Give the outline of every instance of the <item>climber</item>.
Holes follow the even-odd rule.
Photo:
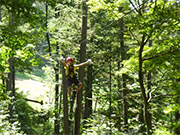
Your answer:
[[[63,57],[61,57],[60,60],[64,65],[65,71],[66,69],[67,84],[69,92],[70,101],[72,101],[72,95],[71,97],[72,89],[72,84],[75,83],[73,84],[77,85],[77,87],[75,91],[73,91],[73,95],[75,96],[82,87],[82,83],[78,80],[76,75],[75,72],[80,67],[84,66],[88,64],[92,64],[92,60],[90,59],[89,59],[85,62],[75,65],[74,64],[74,59],[72,57],[68,57],[66,60],[66,61],[65,63],[65,58]]]

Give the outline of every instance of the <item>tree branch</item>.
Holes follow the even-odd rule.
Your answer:
[[[131,30],[131,28],[129,28],[130,33],[138,43],[140,45],[141,44],[139,40],[138,39]]]
[[[139,13],[138,9],[137,9],[131,0],[129,0],[129,1],[137,13]]]
[[[144,58],[143,61],[148,60],[149,60],[159,57],[167,55],[173,53],[180,51],[180,48],[173,50],[168,50],[170,51],[160,53],[148,58]]]

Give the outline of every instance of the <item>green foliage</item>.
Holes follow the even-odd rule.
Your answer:
[[[113,126],[112,126],[111,130],[109,126],[110,124],[114,125],[114,123],[110,123],[109,119],[106,119],[108,118],[104,115],[102,115],[98,113],[94,113],[94,116],[93,114],[92,119],[87,120],[87,122],[86,126],[90,127],[86,129],[84,129],[83,134],[83,135],[88,134],[98,135],[101,134],[110,134],[110,132],[115,135],[122,134],[124,133],[118,131],[118,129]]]
[[[56,7],[58,10],[54,12],[56,13],[50,13],[51,15],[49,20],[48,21],[48,30],[52,36],[51,38],[50,36],[51,44],[52,46],[56,46],[55,45],[57,41],[60,45],[60,51],[62,50],[61,54],[68,53],[65,55],[73,54],[78,51],[75,49],[79,47],[80,35],[79,33],[81,29],[80,26],[81,26],[80,19],[80,10],[77,8],[69,7],[65,5],[61,4],[58,4]],[[58,14],[59,15],[54,16],[54,14]],[[51,47],[53,48],[51,49],[55,48],[56,47]]]
[[[147,42],[143,50],[143,61],[144,85],[148,99],[150,112],[152,116],[152,122],[153,134],[165,134],[170,135],[173,130],[179,126],[179,122],[175,121],[175,114],[179,112],[179,77],[180,73],[179,70],[180,64],[179,60],[180,56],[179,51],[180,44],[179,35],[179,5],[177,1],[166,1],[162,0],[147,2],[143,5],[135,0],[131,2],[126,0],[88,0],[89,11],[88,14],[88,23],[87,52],[91,52],[87,56],[93,59],[93,102],[97,104],[96,112],[91,118],[87,120],[88,129],[83,129],[83,134],[110,134],[110,130],[114,134],[140,134],[145,132],[145,124],[143,116],[143,101],[138,81],[139,60],[138,59],[139,48],[142,43],[143,36]],[[42,0],[35,1],[21,0],[16,1],[12,0],[7,1],[1,0],[0,4],[2,8],[2,19],[0,23],[0,78],[6,77],[9,70],[8,58],[15,57],[15,69],[22,72],[30,71],[31,65],[36,66],[40,63],[40,59],[44,60],[43,68],[48,76],[47,80],[42,80],[50,87],[56,83],[54,79],[54,68],[57,64],[57,58],[61,55],[73,55],[76,60],[78,60],[81,41],[81,10],[79,5],[80,1]],[[53,134],[53,118],[52,107],[43,106],[44,112],[39,112],[35,110],[24,100],[24,96],[18,94],[17,98],[14,104],[16,113],[14,124],[8,122],[8,106],[10,99],[5,92],[5,88],[1,83],[0,88],[1,113],[0,124],[0,132],[8,133],[12,132],[16,134]],[[123,123],[123,113],[122,78],[122,74],[126,74],[127,94],[126,98],[128,103],[128,131]],[[120,37],[121,31],[120,26],[120,22],[123,17],[124,21],[124,42],[126,54],[126,60],[122,61],[120,54],[122,51],[120,47]],[[52,56],[49,57],[48,47],[45,36],[46,32],[49,34],[52,52]],[[16,73],[22,79],[34,79],[34,75],[30,75],[25,73]],[[147,90],[149,82],[147,75],[151,72],[151,89]],[[49,7],[48,18],[45,13],[45,7],[46,1]],[[35,79],[46,79],[37,71],[39,77]],[[58,42],[59,48],[59,55],[57,55],[56,46]],[[150,39],[152,42],[152,46],[147,46]],[[46,18],[47,19],[47,27],[46,27]],[[52,67],[47,64],[51,63]],[[118,67],[119,61],[121,65]]]
[[[173,134],[169,132],[167,128],[163,127],[159,127],[161,128],[155,130],[154,134],[159,135],[173,135]]]

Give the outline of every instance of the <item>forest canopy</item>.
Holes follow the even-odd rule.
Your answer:
[[[65,0],[0,0],[0,111],[0,134],[35,135],[58,135],[62,134],[67,135],[97,135],[127,135],[131,134],[154,135],[180,135],[180,17],[180,0]],[[76,82],[72,86],[72,94],[74,98],[70,97],[67,70],[64,66],[68,66],[68,57],[73,58],[73,68],[78,65],[79,69],[74,73],[77,77],[78,83],[81,82],[83,87],[73,95],[74,90],[79,86]],[[30,84],[25,86],[25,83]]]

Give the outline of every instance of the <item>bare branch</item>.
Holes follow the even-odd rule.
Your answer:
[[[138,9],[136,7],[131,0],[129,0],[129,1],[135,10],[135,11],[139,13]]]
[[[140,45],[141,44],[139,40],[138,39],[131,30],[131,28],[129,28],[130,33],[138,43]]]

